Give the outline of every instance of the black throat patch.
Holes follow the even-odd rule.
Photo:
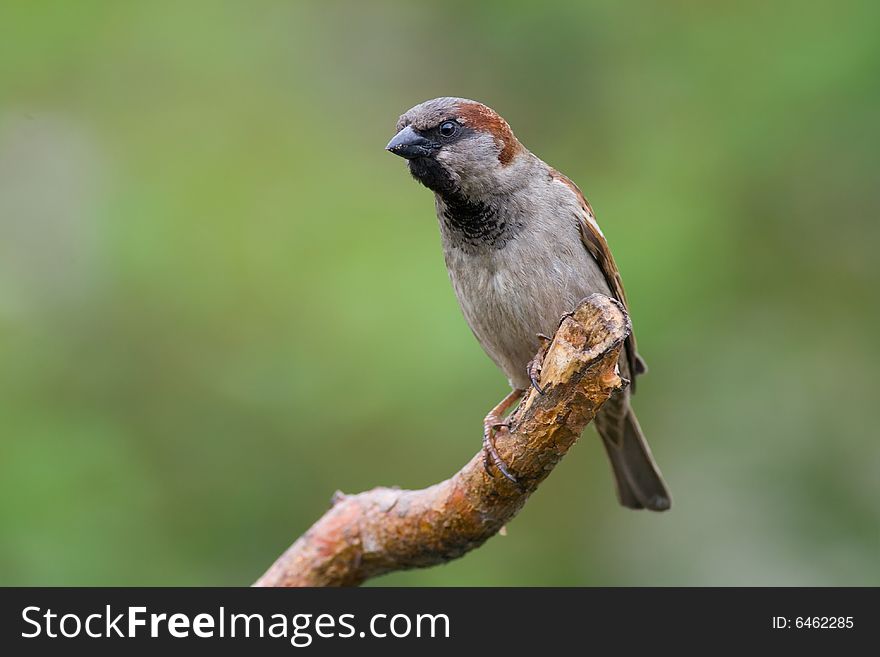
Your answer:
[[[470,251],[482,249],[501,249],[523,228],[522,221],[506,215],[495,203],[471,199],[464,196],[444,167],[431,157],[411,160],[409,164],[411,173],[417,180],[434,192],[438,198],[437,209],[439,218],[448,237],[455,245]]]

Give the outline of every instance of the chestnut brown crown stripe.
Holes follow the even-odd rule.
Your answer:
[[[478,103],[463,103],[458,106],[459,117],[470,127],[486,132],[491,135],[498,141],[502,148],[499,154],[499,160],[502,165],[508,165],[523,148],[514,135],[508,123],[491,109]]]

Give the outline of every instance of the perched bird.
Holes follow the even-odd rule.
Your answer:
[[[513,391],[493,409],[485,419],[483,444],[488,466],[490,459],[506,478],[516,481],[494,447],[494,431],[506,429],[504,414],[522,398],[530,383],[538,386],[529,365],[546,335],[553,335],[563,314],[572,311],[583,298],[597,292],[611,296],[627,306],[622,281],[607,242],[584,195],[572,181],[534,155],[517,140],[507,122],[489,107],[468,99],[444,97],[422,102],[401,115],[387,150],[406,159],[412,176],[433,192],[447,269],[464,317],[484,350],[508,378]],[[628,508],[661,511],[669,508],[672,501],[630,404],[634,384],[605,402],[594,421],[611,461],[620,503]],[[620,375],[632,381],[646,369],[631,334],[619,359]]]

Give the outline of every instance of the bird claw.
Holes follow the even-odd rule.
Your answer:
[[[536,334],[541,345],[539,351],[529,362],[527,366],[527,373],[532,387],[542,396],[546,393],[546,389],[540,385],[540,378],[543,361],[545,357],[552,340],[551,338],[541,333]]]
[[[546,389],[542,388],[539,383],[539,380],[537,376],[530,372],[529,375],[530,382],[532,387],[537,391],[540,396],[546,394]]]
[[[503,429],[509,431],[510,425],[504,422],[487,420],[484,426],[483,443],[484,468],[488,476],[492,477],[491,466],[493,463],[500,473],[513,484],[519,487],[519,483],[517,479],[509,470],[506,464],[498,452],[495,446],[494,437],[495,432]]]

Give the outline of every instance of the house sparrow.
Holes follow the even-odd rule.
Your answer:
[[[484,421],[484,453],[506,478],[517,481],[494,448],[494,431],[507,429],[502,416],[523,397],[530,382],[537,387],[534,370],[528,367],[544,336],[553,334],[562,316],[595,291],[615,298],[626,307],[623,284],[612,254],[586,199],[573,182],[530,152],[517,140],[507,122],[488,106],[471,100],[443,96],[417,105],[401,115],[387,150],[406,159],[412,176],[434,193],[446,266],[464,317],[486,353],[507,376],[513,391],[491,411]],[[607,451],[616,480],[617,495],[622,505],[634,509],[667,510],[672,501],[630,404],[636,376],[646,370],[637,352],[634,335],[628,336],[618,364],[622,376],[633,384],[606,401],[594,421]]]

